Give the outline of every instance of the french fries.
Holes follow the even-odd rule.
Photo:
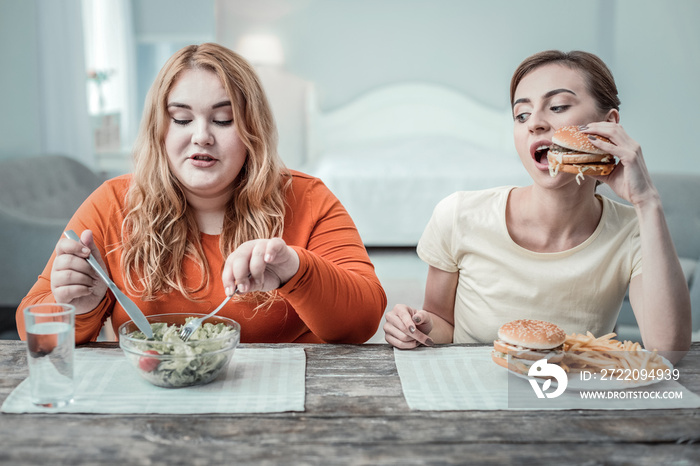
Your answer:
[[[668,369],[656,351],[651,352],[645,351],[639,343],[628,341],[621,342],[614,339],[616,333],[610,333],[596,338],[590,331],[586,335],[578,334],[567,335],[564,345],[565,356],[560,366],[568,372],[579,372],[583,370],[598,372],[602,370],[627,369],[632,370],[637,369],[650,371],[658,369]]]

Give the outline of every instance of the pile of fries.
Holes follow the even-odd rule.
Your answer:
[[[566,340],[563,347],[565,354],[561,367],[568,372],[579,372],[583,370],[598,372],[602,369],[610,370],[617,369],[645,369],[649,371],[668,368],[655,350],[653,352],[645,351],[639,343],[628,341],[621,342],[614,339],[616,333],[610,333],[597,338],[589,331],[586,335],[578,334],[567,335]]]

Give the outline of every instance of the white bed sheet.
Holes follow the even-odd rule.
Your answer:
[[[515,152],[503,152],[481,147],[460,139],[447,137],[423,136],[392,141],[370,142],[328,150],[321,154],[316,163],[305,170],[309,173],[320,178],[340,200],[353,219],[365,244],[369,246],[416,246],[437,202],[454,192],[464,190],[476,190],[507,185],[527,186],[531,181]]]

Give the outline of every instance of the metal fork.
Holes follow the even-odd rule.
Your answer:
[[[148,339],[153,340],[153,335],[151,326],[143,313],[133,301],[120,290],[110,278],[108,274],[101,267],[91,253],[86,260],[106,284],[122,307],[137,326],[146,336]],[[68,230],[63,233],[69,239],[82,243],[79,236],[72,230]]]
[[[191,320],[184,326],[182,328],[179,335],[181,339],[185,342],[189,339],[194,332],[196,330],[200,327],[205,320],[213,316],[224,307],[224,306],[238,291],[237,287],[232,295],[226,297],[222,303],[212,312],[202,317],[193,319]]]

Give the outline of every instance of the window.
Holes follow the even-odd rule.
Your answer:
[[[136,98],[133,35],[130,2],[118,2],[107,0],[82,0],[87,95],[89,112],[91,116],[94,147],[98,166],[109,175],[130,171],[130,149],[135,137],[137,125],[135,107]]]

